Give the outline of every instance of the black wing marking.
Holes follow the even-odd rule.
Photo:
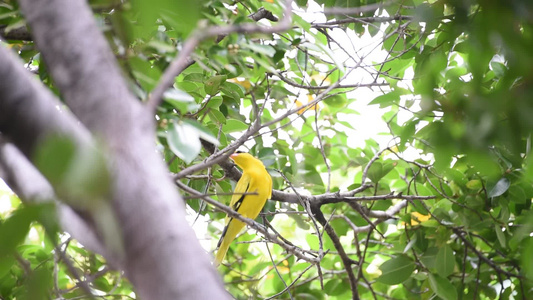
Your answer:
[[[225,236],[233,218],[230,218],[227,225],[224,228],[220,238],[217,244],[217,249],[219,248]],[[246,195],[244,193],[235,203],[232,207],[232,209],[238,212],[241,205]],[[248,189],[250,184],[248,184],[245,190],[245,193],[247,193]]]
[[[238,212],[240,207],[243,202],[244,199],[246,195],[245,195],[248,191],[248,189],[250,185],[250,183],[249,182],[245,190],[245,191],[241,196],[234,204],[232,207],[232,209]]]
[[[217,249],[219,248],[227,232],[228,228],[231,223],[231,221],[234,219],[232,218],[231,218],[228,223],[224,228],[220,238],[217,244]]]

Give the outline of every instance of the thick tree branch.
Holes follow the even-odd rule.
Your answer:
[[[355,300],[359,299],[359,295],[357,287],[357,281],[353,272],[352,268],[352,264],[357,264],[357,262],[349,258],[342,245],[338,236],[332,227],[326,219],[320,209],[321,205],[312,205],[312,211],[318,221],[324,228],[326,232],[332,241],[342,261],[349,280],[350,286],[352,293],[352,299]]]
[[[90,134],[68,111],[60,110],[61,104],[49,90],[35,80],[32,74],[27,71],[19,60],[4,47],[0,47],[0,77],[4,79],[0,81],[0,130],[4,140],[1,145],[2,157],[2,168],[4,172],[4,178],[10,186],[24,201],[49,201],[56,198],[54,191],[49,184],[27,159],[31,160],[40,144],[50,136],[62,136],[67,138],[77,146],[78,151],[93,148]],[[76,212],[66,206],[62,205],[59,209],[61,220],[67,230],[89,248],[103,255],[116,266],[120,263],[115,259],[104,249],[91,226],[92,221],[83,210]],[[6,140],[13,142],[19,149],[6,145]],[[22,150],[26,158],[22,157],[18,149]],[[71,203],[77,200],[73,199]]]
[[[67,136],[79,147],[87,147],[92,144],[89,132],[67,111],[60,111],[61,104],[49,90],[35,80],[32,75],[22,66],[22,62],[4,47],[0,46],[0,94],[0,132],[17,146],[26,156],[31,158],[34,154],[33,150],[44,140],[51,135],[58,135]]]
[[[108,253],[97,235],[96,231],[90,221],[86,219],[66,205],[59,202],[52,187],[48,182],[23,155],[14,145],[0,141],[0,176],[7,184],[20,198],[25,204],[40,203],[44,203],[52,201],[56,203],[60,223],[63,229],[82,244],[90,250],[99,254],[105,257],[111,265],[118,268],[118,259],[112,256]]]
[[[122,240],[125,251],[124,264],[126,274],[134,285],[139,296],[146,299],[175,299],[182,298],[221,299],[228,298],[219,278],[185,219],[185,213],[178,193],[169,177],[162,159],[155,149],[153,117],[130,92],[112,53],[94,19],[86,1],[78,0],[20,0],[20,7],[31,28],[34,39],[60,92],[71,110],[105,145],[105,154],[112,178],[110,201],[122,234],[116,238]]]

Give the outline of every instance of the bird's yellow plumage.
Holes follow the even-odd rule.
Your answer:
[[[271,197],[272,187],[272,181],[271,177],[260,160],[247,153],[235,153],[230,156],[243,171],[242,176],[238,182],[231,200],[230,207],[245,217],[255,219],[259,214],[266,202]],[[215,259],[215,266],[219,266],[228,250],[230,244],[245,225],[240,221],[226,216],[226,225],[217,246],[218,250]]]

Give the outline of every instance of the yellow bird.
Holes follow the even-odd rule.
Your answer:
[[[259,214],[266,202],[271,197],[272,189],[272,179],[262,162],[248,153],[243,153],[238,151],[230,156],[234,161],[243,171],[242,176],[238,182],[231,200],[230,207],[245,217],[255,219]],[[245,225],[240,221],[226,216],[226,225],[217,246],[218,250],[215,259],[214,265],[219,266],[228,250],[230,244]]]

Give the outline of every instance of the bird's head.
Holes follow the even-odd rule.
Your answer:
[[[250,154],[245,152],[238,151],[231,155],[230,154],[230,158],[242,169],[246,169],[245,168],[254,164],[257,164],[258,162],[262,164],[261,162]]]

